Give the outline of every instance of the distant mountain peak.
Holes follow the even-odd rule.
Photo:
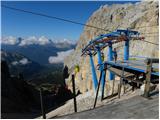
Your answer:
[[[76,43],[76,41],[70,40],[65,38],[61,40],[60,38],[60,40],[56,40],[50,39],[44,36],[37,37],[35,36],[30,36],[25,38],[19,37],[15,38],[17,37],[9,36],[4,36],[6,37],[2,37],[1,42],[2,44],[7,45],[15,45],[23,47],[25,46],[34,45],[41,45],[56,44],[60,44],[64,43],[62,44],[66,43],[68,44],[75,45]]]

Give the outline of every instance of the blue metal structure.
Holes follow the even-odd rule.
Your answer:
[[[91,69],[92,73],[92,78],[93,82],[94,90],[96,90],[98,83],[97,77],[95,69],[94,62],[92,56],[92,54],[89,54],[90,58]]]
[[[144,69],[135,67],[133,66],[136,65],[137,67],[137,64],[129,62],[129,61],[125,64],[119,63],[115,63],[111,61],[106,61],[102,64],[105,66],[106,65],[111,65],[113,67],[121,70],[122,68],[126,69],[124,70],[132,73],[138,72],[136,73],[144,73],[147,71],[145,70],[146,66],[144,64],[140,65],[144,67]],[[159,72],[151,72],[151,76],[155,76],[159,77]]]
[[[129,60],[129,40],[130,42],[129,38],[133,35],[138,35],[140,34],[136,31],[131,31],[127,29],[128,30],[118,30],[116,31],[120,33],[121,34],[125,34],[123,35],[127,36],[127,38],[124,45],[124,61],[125,61]]]
[[[129,59],[129,40],[127,40],[126,42],[125,40],[124,51],[124,61],[130,60]]]
[[[98,63],[100,66],[100,70],[102,73],[101,83],[102,85],[102,91],[104,91],[105,79],[106,73],[103,69],[105,68],[100,64],[103,64],[103,61],[102,60],[100,47],[97,47],[97,51],[98,59]],[[103,95],[103,94],[102,93],[102,95]]]
[[[132,31],[128,29],[126,30],[119,29],[107,34],[103,34],[99,36],[93,40],[92,39],[84,49],[82,49],[82,56],[90,55],[90,61],[92,72],[92,77],[95,90],[97,87],[98,82],[93,60],[92,56],[98,54],[98,63],[100,67],[99,67],[100,72],[102,72],[101,85],[102,83],[102,91],[103,93],[105,82],[105,76],[106,72],[104,70],[104,65],[101,58],[101,49],[102,51],[105,47],[109,46],[108,51],[108,61],[112,61],[113,60],[112,49],[112,45],[116,43],[124,41],[125,42],[124,49],[124,60],[128,60],[129,58],[129,42],[133,37],[136,41],[138,38],[138,40],[140,39],[139,34],[137,31]],[[114,74],[110,72],[109,73],[109,80],[115,79],[114,78]]]
[[[113,54],[112,45],[113,44],[109,43],[108,52],[108,61],[112,61],[113,59]],[[109,80],[111,80],[115,79],[115,75],[110,71],[109,72]]]

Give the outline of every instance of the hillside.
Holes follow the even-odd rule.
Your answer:
[[[36,86],[26,81],[22,74],[20,74],[16,76],[14,75],[13,77],[12,73],[11,73],[6,61],[1,61],[1,65],[2,69],[1,76],[2,74],[1,81],[2,86],[1,89],[1,98],[2,104],[1,110],[2,118],[10,118],[14,119],[21,118],[21,119],[28,118],[34,118],[37,116],[41,115],[40,102],[40,90],[39,92],[40,87],[43,89],[43,95],[45,108],[46,112],[50,112],[49,111],[54,109],[61,105],[66,101],[72,97],[72,94],[70,90],[69,90],[65,87],[59,84],[53,85],[46,84],[40,85],[42,86]],[[51,89],[46,89],[49,88]]]
[[[141,1],[143,2],[138,2],[134,4],[129,3],[125,4],[120,4],[106,5],[102,6],[92,14],[86,23],[86,24],[105,29],[109,31],[113,31],[117,29],[117,28],[122,29],[130,28],[130,29],[138,31],[141,33],[141,36],[144,36],[146,41],[152,42],[154,43],[158,43],[158,34],[159,8],[158,1]],[[80,71],[76,74],[76,86],[81,92],[85,92],[89,90],[92,90],[92,83],[91,70],[89,62],[89,57],[81,57],[81,51],[88,42],[92,39],[101,34],[104,34],[109,32],[93,28],[88,27],[86,26],[83,31],[79,39],[76,49],[73,54],[69,56],[65,59],[65,63],[70,69],[71,73],[74,73],[73,69],[76,64],[80,67]],[[156,45],[148,43],[141,41],[134,41],[130,42],[130,55],[149,57],[158,57],[159,53],[159,47]],[[117,48],[118,54],[119,54],[123,55],[123,47],[122,47],[124,43],[120,43],[112,46],[114,47],[112,48]],[[108,92],[111,88],[110,81],[109,81],[107,82],[106,83],[106,88]],[[104,60],[107,60],[107,48],[103,51],[105,56]],[[97,54],[94,58],[95,65],[97,65]],[[70,82],[71,76],[67,81],[69,86],[71,86],[71,80]],[[123,58],[119,55],[117,59],[121,59]],[[99,75],[98,69],[97,71],[97,75]]]
[[[24,79],[22,74],[21,74],[17,76],[12,77],[9,71],[9,68],[6,62],[5,61],[1,61],[2,71],[2,75],[1,82],[2,86],[1,91],[2,89],[1,95],[2,99],[2,113],[22,112],[26,112],[31,111],[32,108],[40,105],[39,98],[39,94],[38,90],[35,89],[34,86],[31,85],[27,83]]]
[[[41,64],[35,62],[31,60],[27,57],[23,55],[16,52],[7,52],[3,50],[1,50],[1,59],[7,62],[8,66],[9,64],[10,71],[12,74],[13,75],[19,75],[17,74],[21,73],[23,74],[25,78],[31,78],[34,74],[39,73],[42,69],[46,68],[44,66],[40,65]]]

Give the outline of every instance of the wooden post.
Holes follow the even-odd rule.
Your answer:
[[[98,94],[100,86],[102,74],[102,70],[100,73],[99,83],[98,81],[98,87],[96,92],[96,96],[94,104],[94,107],[92,108],[95,108],[97,102]]]
[[[102,94],[101,94],[101,102],[104,99],[105,79],[106,78],[106,70],[103,69],[103,71],[102,71],[102,82],[104,82],[104,83],[102,84]],[[105,73],[103,74],[103,73]],[[104,79],[104,81],[103,80]],[[104,76],[103,75],[104,75]],[[104,78],[103,78],[104,77]]]
[[[120,98],[121,89],[119,88],[121,87],[119,83],[118,86],[118,98]]]
[[[120,98],[121,90],[123,80],[124,76],[124,68],[123,66],[122,71],[120,80],[120,84],[118,86],[118,98]]]
[[[149,94],[150,90],[150,86],[151,76],[152,62],[153,61],[149,60],[145,63],[147,64],[146,74],[145,87],[144,93],[143,96],[147,98],[151,96]]]
[[[124,94],[126,93],[126,87],[124,82],[123,82]]]
[[[115,77],[113,80],[112,91],[112,96],[114,93],[114,89],[115,81]]]
[[[77,105],[76,100],[76,96],[75,83],[75,77],[72,73],[72,84],[73,90],[74,102],[74,111],[77,112]]]
[[[41,106],[41,110],[43,118],[44,119],[46,119],[46,115],[45,110],[43,99],[43,90],[44,89],[40,88],[40,98]]]

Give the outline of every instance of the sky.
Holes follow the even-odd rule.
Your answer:
[[[2,28],[2,36],[26,37],[31,36],[37,36],[35,37],[45,36],[51,39],[63,39],[78,40],[80,35],[81,34],[83,30],[83,26],[78,25],[66,22],[53,19],[46,18],[41,16],[37,16],[32,14],[26,13],[21,12],[8,9],[2,7],[2,11],[1,16],[2,16],[1,20]],[[21,9],[45,14],[71,20],[76,21],[81,23],[85,23],[92,14],[95,11],[102,5],[108,4],[119,3],[126,3],[127,1],[116,2],[116,1],[111,2],[105,1],[53,1],[9,1],[4,1],[0,4]]]

